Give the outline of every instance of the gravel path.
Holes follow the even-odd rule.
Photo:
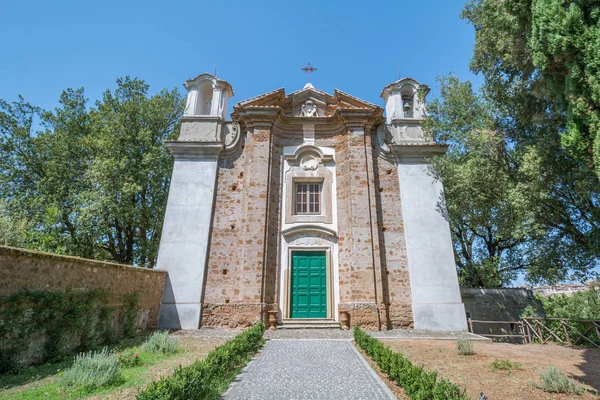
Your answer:
[[[387,387],[353,346],[349,340],[313,339],[274,339],[268,341],[259,354],[247,365],[230,386],[223,399],[227,400],[258,399],[349,399],[386,400],[395,398]]]

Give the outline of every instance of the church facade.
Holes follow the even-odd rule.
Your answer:
[[[165,143],[175,159],[157,265],[168,272],[159,325],[163,328],[244,327],[261,320],[270,325],[294,326],[299,323],[327,326],[359,324],[366,329],[397,329],[466,330],[466,318],[459,290],[449,227],[445,214],[443,187],[429,169],[428,157],[445,153],[446,148],[425,138],[419,124],[425,115],[424,97],[429,89],[413,79],[403,78],[382,89],[383,108],[336,89],[331,95],[308,84],[302,89],[288,94],[281,88],[235,104],[229,121],[226,117],[229,99],[234,94],[230,84],[207,73],[184,82],[188,93],[179,139]]]

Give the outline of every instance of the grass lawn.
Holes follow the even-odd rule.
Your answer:
[[[188,365],[206,356],[210,350],[223,343],[226,339],[210,338],[176,338],[181,347],[177,353],[165,356],[140,353],[142,365],[135,367],[121,369],[122,378],[119,383],[108,387],[98,388],[90,392],[78,391],[66,391],[56,383],[56,378],[67,368],[71,365],[72,361],[41,365],[28,368],[18,375],[0,375],[0,398],[13,400],[62,399],[60,400],[87,398],[96,399],[133,399],[140,389],[146,386],[149,382],[167,374],[171,374],[178,365]],[[119,348],[124,349],[139,343],[140,339],[122,343]]]

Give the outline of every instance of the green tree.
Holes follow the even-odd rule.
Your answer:
[[[114,93],[106,91],[93,114],[94,137],[90,141],[90,147],[95,155],[88,171],[88,178],[94,184],[83,194],[90,205],[86,208],[85,217],[89,224],[101,227],[100,246],[110,254],[111,259],[121,262],[153,266],[157,253],[172,167],[172,160],[162,142],[177,135],[179,130],[178,122],[183,110],[183,103],[178,90],[164,91],[152,97],[148,97],[148,86],[143,81],[126,78],[117,80],[118,88]],[[98,215],[103,218],[97,221]]]
[[[65,91],[61,96],[59,107],[52,112],[46,112],[25,102],[22,98],[12,103],[0,100],[0,169],[3,173],[0,179],[0,194],[4,200],[3,217],[27,221],[28,226],[25,243],[27,247],[54,252],[152,267],[155,262],[172,164],[162,141],[176,134],[183,104],[180,94],[176,89],[170,91],[164,90],[154,95],[148,93],[149,87],[142,80],[127,78],[117,80],[117,89],[113,92],[107,91],[94,108],[89,108],[82,89]]]
[[[460,82],[455,76],[440,79],[441,86],[440,97],[429,104],[429,117],[424,122],[424,130],[439,142],[449,145],[448,153],[432,160],[433,169],[445,184],[445,192],[457,267],[461,284],[468,287],[499,287],[507,284],[515,278],[517,273],[528,271],[532,257],[527,257],[532,242],[542,233],[522,191],[522,182],[530,179],[526,171],[520,171],[520,165],[513,160],[518,156],[505,137],[495,129],[495,122],[491,107],[482,97],[474,93],[469,82]]]
[[[533,64],[549,88],[549,95],[561,102],[565,102],[567,119],[566,132],[562,133],[561,144],[573,156],[586,163],[593,163],[597,174],[600,176],[600,5],[597,1],[587,0],[533,0],[531,6],[531,33],[528,39],[528,47],[531,53]]]
[[[476,42],[471,67],[476,72],[481,72],[485,77],[487,90],[494,99],[510,108],[515,126],[523,131],[519,133],[527,137],[539,132],[540,125],[554,128],[561,135],[560,142],[569,154],[587,167],[595,167],[596,175],[600,175],[600,6],[596,0],[474,0],[466,5],[463,16],[471,22],[476,30]]]
[[[429,104],[429,116],[424,122],[424,130],[438,142],[449,145],[448,153],[432,160],[433,170],[445,184],[447,207],[459,276],[462,285],[473,287],[497,287],[509,284],[521,272],[531,282],[554,282],[566,279],[586,279],[598,260],[598,250],[593,238],[597,232],[590,228],[595,221],[582,213],[587,208],[594,210],[593,204],[585,203],[583,196],[594,196],[593,186],[583,188],[577,180],[580,171],[570,167],[569,158],[559,146],[551,147],[560,154],[551,158],[548,152],[544,153],[544,142],[525,141],[521,142],[507,135],[503,128],[503,111],[485,96],[474,92],[469,82],[461,82],[456,77],[440,78],[440,96]],[[592,183],[596,181],[592,172],[588,177]],[[550,165],[559,159],[559,165]]]
[[[532,237],[526,253],[528,278],[533,282],[542,280],[585,279],[600,257],[600,184],[597,167],[594,163],[594,142],[597,130],[598,106],[598,25],[598,3],[589,1],[517,0],[474,0],[466,5],[463,16],[473,24],[476,32],[476,40],[471,66],[472,71],[484,77],[481,95],[494,118],[489,130],[501,133],[509,161],[513,166],[510,176],[515,179],[520,199],[534,219],[532,223],[537,233]]]
[[[6,202],[0,199],[0,245],[19,247],[23,247],[26,243],[26,235],[29,228],[29,221],[23,218],[13,217],[6,206]]]

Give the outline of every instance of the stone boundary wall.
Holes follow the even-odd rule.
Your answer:
[[[536,299],[534,292],[528,289],[511,288],[501,289],[461,288],[461,296],[464,304],[467,317],[474,320],[493,321],[520,321],[521,315],[524,309],[530,305],[541,311],[542,309],[540,301]],[[474,324],[474,333],[483,334],[501,334],[516,333],[517,327],[515,326],[493,324]]]
[[[155,328],[158,324],[158,319],[164,283],[167,275],[167,271],[155,270],[118,264],[28,250],[4,246],[0,246],[0,297],[8,296],[22,290],[59,291],[70,289],[74,290],[89,289],[105,289],[109,291],[111,296],[108,300],[111,304],[116,306],[121,305],[123,294],[134,292],[139,293],[139,308],[137,325],[138,329]]]

